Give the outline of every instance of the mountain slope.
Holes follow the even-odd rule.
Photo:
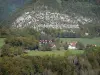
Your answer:
[[[42,11],[38,10],[35,10],[34,12],[34,10],[30,12],[25,12],[23,15],[16,19],[16,20],[13,24],[12,26],[15,28],[20,28],[29,27],[33,27],[37,29],[46,28],[44,27],[49,28],[57,28],[58,30],[58,28],[62,29],[69,28],[78,28],[78,22],[82,23],[83,24],[91,22],[92,20],[88,18],[86,18],[82,16],[76,16],[73,18],[70,16],[69,15],[56,12],[51,12],[53,11],[47,10],[47,5],[46,7],[45,5],[44,8],[46,8],[46,10],[40,10]],[[44,7],[42,6],[40,6],[42,7]]]
[[[42,28],[46,27],[59,28],[63,29],[64,28],[78,28],[79,24],[81,23],[82,25],[94,22],[94,21],[98,22],[99,20],[99,13],[97,17],[98,10],[94,11],[93,12],[94,8],[98,8],[99,6],[100,5],[96,5],[94,1],[89,1],[91,2],[85,1],[80,1],[76,0],[78,1],[72,0],[73,1],[67,0],[33,0],[33,3],[30,4],[24,7],[23,10],[17,11],[19,12],[11,16],[13,17],[11,21],[12,21],[11,24],[13,28],[15,27],[20,28],[29,26],[32,27],[39,28],[43,27]],[[17,14],[19,13],[19,15],[15,15]]]

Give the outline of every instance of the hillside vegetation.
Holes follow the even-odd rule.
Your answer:
[[[7,16],[5,21],[4,19],[3,22],[0,22],[0,75],[100,75],[100,1],[98,0],[31,0],[21,8],[20,7],[17,11],[10,14],[8,18]],[[5,0],[6,2],[9,2],[9,0]],[[6,6],[6,4],[3,5]]]
[[[54,12],[57,12],[69,15],[73,18],[77,16],[77,17],[82,16],[87,17],[91,19],[92,19],[95,24],[98,22],[99,22],[100,14],[99,15],[100,11],[100,7],[99,3],[100,4],[99,0],[80,0],[82,1],[78,0],[70,0],[72,1],[68,0],[30,0],[29,2],[22,7],[16,10],[16,12],[13,12],[10,16],[9,14],[10,19],[5,20],[0,23],[0,25],[5,26],[3,25],[9,26],[7,25],[11,26],[12,22],[13,22],[15,21],[17,17],[21,16],[24,12],[31,11],[36,9],[36,10],[39,8],[36,8],[42,5],[48,6],[48,9]]]

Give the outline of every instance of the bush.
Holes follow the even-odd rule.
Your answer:
[[[87,44],[85,50],[92,50],[97,47],[95,45]]]
[[[85,53],[93,52],[96,51],[100,50],[100,47],[96,47],[92,45],[87,44],[86,48],[85,49]]]
[[[0,71],[1,71],[3,75],[34,75],[34,66],[33,68],[32,64],[31,60],[26,59],[19,57],[14,58],[16,57],[13,58],[9,57],[4,57],[2,61],[2,66],[0,67]]]
[[[8,37],[6,36],[10,35],[9,29],[7,28],[3,28],[5,27],[1,28],[0,29],[0,37],[3,38]]]
[[[12,56],[21,55],[23,53],[23,49],[20,47],[13,47],[7,44],[6,44],[2,47],[1,56]]]
[[[9,37],[11,38],[7,38],[5,41],[5,43],[11,45],[11,46],[22,47],[26,49],[33,50],[36,48],[38,49],[38,40],[37,40],[33,37]]]
[[[65,50],[68,50],[68,46],[67,41],[63,46]]]
[[[40,48],[41,51],[51,51],[52,50],[50,46],[50,44],[43,44]]]
[[[80,42],[77,42],[76,47],[78,50],[84,50],[85,47],[83,46],[85,45]]]
[[[60,50],[61,44],[60,43],[60,39],[57,38],[55,41],[56,49],[59,50]]]

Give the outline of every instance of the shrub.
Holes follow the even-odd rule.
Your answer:
[[[34,66],[33,68],[32,64],[31,60],[26,59],[19,57],[14,58],[16,57],[13,58],[9,57],[4,57],[2,61],[2,67],[1,65],[0,70],[3,74],[4,75],[34,75]]]
[[[7,44],[6,44],[0,49],[2,49],[1,52],[1,56],[8,56],[9,54],[9,50],[8,50],[11,46]]]
[[[57,38],[55,41],[56,49],[59,50],[60,50],[61,44],[60,43],[60,39]]]
[[[76,46],[78,50],[84,50],[85,47],[83,46],[85,45],[80,42],[77,42]]]
[[[2,48],[1,55],[4,56],[12,56],[21,55],[23,53],[23,49],[20,47],[13,47],[7,44],[5,44]]]
[[[95,45],[87,44],[85,50],[92,50],[97,47]]]
[[[41,51],[51,51],[52,50],[50,46],[50,44],[43,44],[40,48]]]
[[[22,47],[26,49],[33,50],[37,48],[38,50],[38,40],[37,40],[33,37],[9,37],[11,38],[7,38],[5,41],[5,43],[11,45],[11,46]]]
[[[3,38],[8,37],[6,36],[10,35],[9,29],[7,28],[3,28],[5,27],[1,28],[0,29],[0,37]]]
[[[90,45],[88,43],[85,49],[85,53],[93,52],[96,51],[100,50],[100,47],[95,47],[94,45]]]
[[[23,39],[25,38],[19,37],[10,37],[6,39],[5,42],[5,43],[10,45],[13,46],[22,46],[23,44]]]
[[[68,46],[67,41],[63,46],[65,50],[68,50]]]

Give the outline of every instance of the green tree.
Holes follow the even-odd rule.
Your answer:
[[[5,44],[2,48],[1,52],[1,56],[15,56],[20,55],[24,52],[22,48],[20,47],[13,47],[7,44]]]
[[[65,50],[68,50],[68,43],[66,42],[63,46]]]
[[[32,66],[32,62],[30,60],[19,57],[13,57],[15,58],[8,57],[4,57],[1,64],[2,64],[1,69],[1,70],[3,74],[4,75],[34,75],[34,67]]]
[[[43,44],[40,48],[41,51],[51,51],[52,50],[49,43],[45,44]]]
[[[84,50],[85,49],[84,44],[80,43],[82,42],[77,42],[76,47],[78,50]]]
[[[5,43],[10,45],[11,46],[21,47],[24,48],[32,50],[33,49],[34,50],[37,46],[38,48],[38,42],[39,44],[38,40],[36,40],[33,36],[30,36],[26,37],[10,37],[5,40]]]

